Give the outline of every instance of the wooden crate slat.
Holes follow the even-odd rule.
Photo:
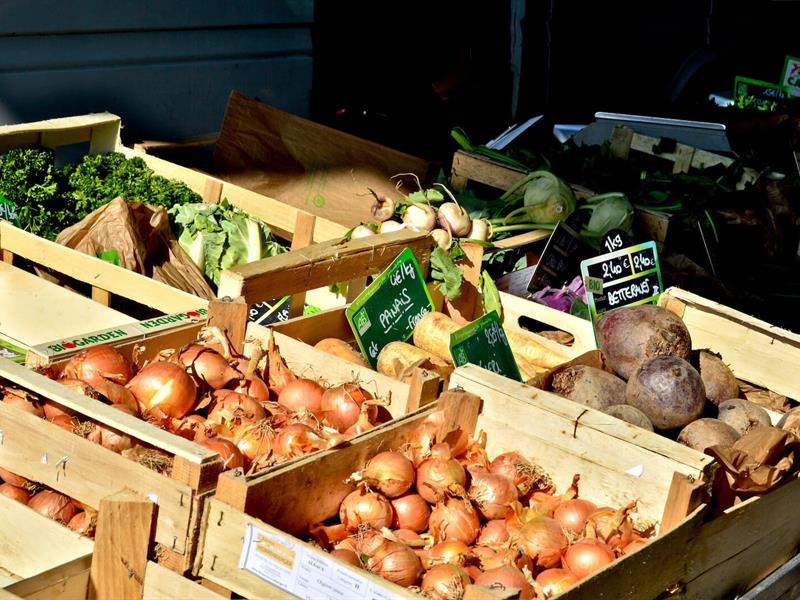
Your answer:
[[[169,478],[35,416],[10,406],[0,404],[0,429],[3,433],[3,442],[0,446],[0,466],[27,478],[40,482],[91,506],[97,509],[101,499],[107,496],[111,490],[129,488],[147,497],[154,498],[158,505],[158,525],[156,531],[156,541],[180,553],[184,552],[188,533],[193,492],[189,486]]]
[[[166,598],[200,600],[222,600],[222,596],[196,582],[182,576],[151,561],[147,565],[144,581],[142,600],[162,600]]]
[[[13,599],[24,598],[28,600],[51,600],[55,598],[62,600],[86,600],[89,584],[89,580],[92,555],[88,554],[12,584],[1,590],[11,594]]]
[[[108,152],[113,150],[119,145],[120,118],[110,113],[98,113],[88,115],[65,117],[35,122],[0,126],[0,152],[14,147],[45,146],[52,147],[89,141],[94,152]]]

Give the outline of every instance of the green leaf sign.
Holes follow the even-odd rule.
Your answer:
[[[451,334],[450,343],[451,354],[455,365],[460,366],[471,363],[483,368],[516,380],[522,381],[520,373],[498,315],[496,311],[490,311],[485,315]]]
[[[384,272],[379,275],[355,300],[344,312],[361,350],[370,364],[375,368],[380,350],[389,343],[395,341],[406,341],[411,337],[415,325],[423,315],[433,311],[433,303],[426,286],[419,266],[410,248],[405,248]]]

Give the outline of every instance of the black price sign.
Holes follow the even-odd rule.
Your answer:
[[[288,320],[289,315],[291,296],[286,296],[276,300],[260,302],[249,306],[249,321],[254,322],[260,325],[267,325],[278,322]]]
[[[565,221],[557,223],[542,253],[528,286],[528,291],[534,293],[546,287],[560,288],[567,282],[572,280],[579,271],[579,264],[581,259],[588,255],[588,249],[578,237],[578,231],[583,225],[577,211]]]
[[[599,314],[618,307],[655,301],[663,289],[663,285],[655,242],[651,241],[643,244],[625,248],[590,259],[581,262],[581,273],[587,293],[588,303],[593,322]]]
[[[405,248],[386,270],[377,277],[373,281],[345,310],[345,314],[362,352],[373,367],[377,365],[377,356],[383,347],[393,341],[405,341],[410,338],[416,324],[423,315],[433,311],[434,306],[415,258],[410,248]]]
[[[450,343],[451,354],[456,367],[470,363],[521,382],[521,376],[503,328],[496,311],[490,311],[489,313],[451,334]]]

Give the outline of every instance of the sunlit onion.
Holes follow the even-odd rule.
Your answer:
[[[535,581],[540,587],[546,599],[564,592],[577,583],[580,579],[568,569],[560,568],[550,568],[540,572]]]
[[[509,540],[510,536],[504,519],[498,520],[491,520],[484,524],[475,544],[494,547],[503,545]]]
[[[76,418],[72,416],[64,414],[59,414],[54,417],[48,420],[55,425],[71,433],[75,433],[77,428],[80,426],[80,421]]]
[[[0,486],[0,494],[6,497],[17,501],[26,504],[30,501],[30,496],[29,492],[22,488],[6,483],[2,483]]]
[[[242,454],[237,446],[229,440],[222,438],[217,437],[213,438],[206,438],[196,443],[210,450],[218,453],[223,460],[223,469],[226,470],[244,467],[244,460]]]
[[[169,417],[181,418],[191,411],[197,399],[197,386],[191,377],[179,366],[173,363],[162,361],[157,361],[145,366],[127,385],[139,404],[142,412],[158,410]]]
[[[198,384],[204,383],[215,390],[223,388],[231,382],[242,378],[243,374],[229,364],[227,360],[218,352],[206,346],[193,344],[180,353],[176,360],[193,376]]]
[[[391,527],[398,529],[409,529],[419,533],[426,531],[428,528],[428,523],[431,511],[429,504],[418,494],[410,492],[391,500],[391,503],[394,509],[394,519]]]
[[[470,583],[470,579],[466,572],[459,566],[451,564],[442,564],[433,567],[423,576],[421,588],[424,595],[431,600],[462,600],[466,588]]]
[[[481,575],[473,582],[478,585],[500,590],[509,589],[515,589],[520,590],[519,600],[532,600],[536,597],[533,586],[526,578],[524,573],[519,569],[510,565],[506,565],[494,569],[488,570]]]
[[[511,480],[517,488],[519,496],[523,496],[531,490],[546,487],[551,483],[549,478],[542,469],[538,467],[518,452],[506,452],[495,457],[488,466],[491,473],[503,475]]]
[[[346,549],[332,549],[330,555],[354,567],[363,568],[363,565],[360,560],[358,555],[355,551]]]
[[[585,539],[572,544],[566,551],[563,558],[564,566],[570,570],[577,578],[581,579],[599,570],[614,560],[614,552],[605,544],[595,539]]]
[[[275,456],[284,459],[299,457],[324,448],[328,445],[313,428],[301,423],[291,423],[279,429],[273,442],[272,448]]]
[[[634,501],[627,505],[616,510],[609,507],[600,507],[589,515],[586,522],[587,537],[594,537],[609,545],[613,550],[622,548],[633,540],[634,530],[633,524],[629,515],[637,508]]]
[[[426,569],[429,569],[436,565],[443,564],[464,565],[467,561],[471,554],[470,547],[462,541],[455,539],[451,539],[437,543],[428,549],[418,551],[417,553]]]
[[[416,480],[417,491],[428,503],[435,503],[449,486],[456,484],[462,487],[466,481],[466,473],[462,465],[455,459],[449,457],[449,450],[446,444],[435,444],[436,453],[420,463],[417,469]],[[447,454],[442,453],[446,448]]]
[[[422,575],[423,569],[421,562],[413,550],[401,542],[390,542],[380,546],[371,554],[367,554],[367,569],[389,581],[404,587],[408,587],[417,583]]]
[[[355,424],[359,417],[363,403],[368,400],[372,400],[374,396],[359,386],[351,383],[346,383],[325,390],[322,396],[321,405],[322,415],[328,424],[342,433]],[[377,406],[368,406],[367,418],[373,423],[377,415]]]
[[[469,545],[475,541],[480,531],[480,520],[477,512],[473,507],[469,500],[448,495],[444,501],[438,503],[432,511],[429,521],[430,531],[436,541],[443,541],[451,539],[459,540]]]
[[[6,405],[13,406],[40,418],[44,417],[44,408],[41,402],[33,396],[29,394],[25,391],[12,388],[6,388],[2,400]]]
[[[289,382],[282,388],[278,397],[278,403],[292,411],[298,411],[305,409],[311,412],[319,418],[322,418],[322,397],[325,389],[316,382],[310,379],[301,378]]]
[[[342,502],[339,512],[340,520],[350,532],[356,532],[361,525],[367,525],[378,530],[391,525],[393,516],[393,509],[388,499],[381,494],[360,489],[349,493]]]
[[[94,389],[108,400],[112,404],[123,404],[131,408],[138,414],[139,410],[138,403],[130,390],[123,385],[110,381],[104,381],[95,385]]]
[[[512,481],[504,475],[487,472],[483,473],[471,470],[471,484],[468,491],[468,496],[477,507],[482,516],[487,520],[504,519],[511,509],[511,504],[517,500],[517,489]]]
[[[74,515],[68,523],[68,527],[73,531],[83,536],[90,537],[94,537],[94,533],[96,528],[97,513],[93,511],[81,511]]]
[[[123,385],[127,384],[133,376],[133,368],[129,360],[115,348],[108,345],[102,344],[82,350],[69,359],[63,370],[62,377],[77,379],[93,386],[107,380]]]
[[[240,410],[242,415],[253,420],[260,420],[267,416],[265,409],[259,401],[253,397],[231,390],[217,390],[212,395],[212,403],[208,415],[208,420],[212,422],[222,423],[227,420],[231,420],[237,410]]]
[[[239,450],[245,462],[245,467],[247,467],[260,456],[271,452],[276,438],[276,434],[270,423],[266,418],[262,420],[243,424],[234,431],[234,443]]]
[[[575,498],[561,503],[554,512],[553,518],[566,530],[571,532],[576,535],[582,534],[587,520],[590,515],[597,510],[597,506],[593,503],[587,500]]]
[[[569,543],[567,538],[561,527],[554,519],[544,516],[536,516],[523,524],[519,531],[509,530],[514,544],[518,547],[534,561],[538,567],[547,568],[553,567],[559,564],[562,556]]]
[[[411,461],[399,452],[391,451],[385,451],[377,454],[369,460],[362,474],[365,482],[372,488],[380,492],[388,498],[395,498],[405,493],[413,485],[415,478],[415,470]]]
[[[65,525],[69,523],[76,511],[76,508],[69,497],[51,490],[46,490],[37,493],[28,501],[28,506],[44,516],[57,521]]]

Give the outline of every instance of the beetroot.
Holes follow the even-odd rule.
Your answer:
[[[717,419],[711,418],[701,418],[690,423],[682,429],[677,438],[677,442],[687,446],[700,452],[704,452],[706,448],[713,446],[720,446],[724,448],[729,448],[739,439],[740,435],[733,427]]]
[[[733,398],[720,403],[718,407],[718,419],[726,423],[735,429],[739,435],[743,435],[752,429],[759,426],[773,426],[768,412],[762,407],[745,399]]]
[[[596,333],[599,347],[605,359],[618,375],[627,380],[638,366],[647,359],[659,356],[676,356],[688,361],[691,350],[691,340],[689,332],[682,320],[673,313],[662,307],[650,304],[624,307],[607,312],[599,316],[596,322]]]
[[[602,410],[604,413],[651,432],[654,431],[653,425],[647,416],[639,409],[627,404],[616,404],[603,409]]]
[[[612,405],[624,403],[626,383],[618,377],[604,370],[586,365],[574,365],[556,373],[553,377],[551,387],[552,391],[578,403],[600,410]]]
[[[739,386],[735,376],[730,369],[721,359],[719,355],[707,350],[701,350],[699,354],[699,371],[706,389],[707,398],[714,404],[719,406],[721,402],[737,397],[739,394]]]
[[[644,412],[651,421],[656,429],[671,429],[684,426],[701,416],[706,399],[704,385],[698,372],[684,359],[674,356],[658,356],[644,361],[637,370],[633,372],[626,386],[626,402]]]

